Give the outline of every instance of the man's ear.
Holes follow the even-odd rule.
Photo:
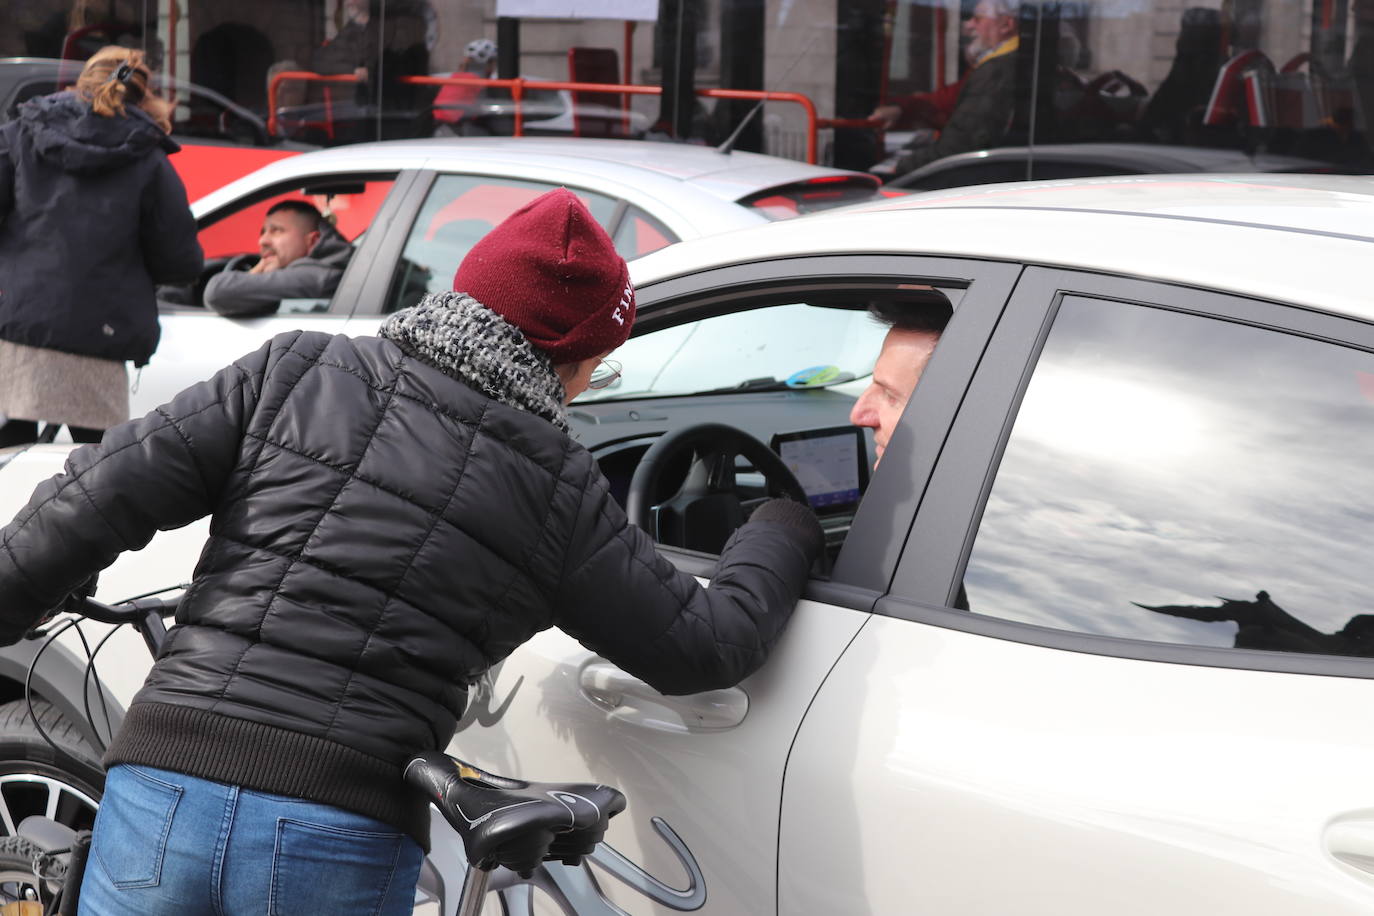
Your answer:
[[[313,249],[319,242],[322,237],[322,232],[319,230],[313,230],[307,234],[308,243],[307,252]]]
[[[555,373],[566,388],[569,383],[577,377],[587,364],[599,362],[598,357],[588,357],[590,358],[574,362],[557,364],[552,367]]]

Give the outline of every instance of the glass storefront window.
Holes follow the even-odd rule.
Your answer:
[[[1360,10],[1368,0],[1235,0],[1190,6],[1074,2],[1010,4],[1004,0],[981,0],[970,8],[911,5],[897,20],[892,95],[884,100],[893,128],[886,137],[894,173],[924,172],[902,183],[914,188],[949,186],[945,157],[987,148],[1003,148],[992,163],[1013,178],[1171,171],[1368,171],[1374,165],[1361,98],[1374,97],[1374,36]],[[926,49],[919,68],[911,66],[913,46]],[[952,54],[951,30],[957,16],[959,54]]]
[[[0,117],[10,117],[21,99],[60,87],[87,56],[108,42],[145,49],[177,104],[178,139],[286,151],[380,139],[531,134],[576,138],[625,137],[716,145],[734,135],[734,147],[881,173],[898,187],[928,188],[1013,179],[1171,171],[1374,172],[1374,0],[1200,0],[1192,5],[1107,0],[658,0],[656,21],[558,18],[501,19],[503,0],[307,0],[289,5],[256,0],[17,0],[6,8],[11,27],[0,33]],[[645,86],[633,93],[558,86],[569,82]],[[520,78],[519,90],[495,79]],[[756,96],[774,94],[760,109]]]

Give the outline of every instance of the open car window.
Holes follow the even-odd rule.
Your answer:
[[[165,307],[204,307],[204,288],[213,276],[223,270],[248,270],[255,264],[260,254],[259,237],[268,210],[282,201],[293,200],[307,202],[324,214],[355,251],[395,183],[395,174],[345,174],[312,177],[306,185],[299,178],[294,182],[265,188],[201,219],[198,237],[205,255],[205,267],[198,281],[185,287],[162,286],[158,291],[159,304]],[[284,299],[275,311],[280,314],[309,314],[329,311],[332,301],[331,297],[320,299]]]
[[[826,550],[815,573],[824,578],[838,557],[863,497],[873,459],[871,430],[851,425],[851,413],[857,398],[868,388],[889,327],[870,310],[891,314],[902,309],[957,308],[967,289],[899,280],[826,283],[805,292],[789,281],[786,293],[761,291],[713,296],[700,302],[650,301],[638,321],[644,330],[611,354],[621,373],[604,387],[590,389],[574,400],[569,416],[576,437],[594,454],[614,496],[641,528],[660,544],[708,555],[716,554],[753,507],[770,496],[785,495],[812,506],[825,530]]]
[[[305,200],[330,217],[339,233],[355,245],[369,226],[394,183],[394,176],[378,177],[326,176],[312,180],[308,186],[290,186],[272,189],[231,210],[220,211],[204,221],[198,235],[207,260],[258,251],[257,239],[266,213],[276,203],[287,199]]]
[[[840,301],[827,294],[806,302],[788,302],[716,315],[635,336],[614,352],[614,357],[622,366],[621,376],[605,388],[585,392],[576,403],[621,399],[830,387],[865,379],[872,371],[887,328],[866,311],[872,296],[852,295]],[[942,290],[956,307],[962,289]]]

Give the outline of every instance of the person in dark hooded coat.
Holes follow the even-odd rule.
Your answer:
[[[68,425],[76,442],[98,441],[103,430],[129,419],[126,360],[140,367],[149,361],[160,338],[154,284],[193,282],[203,267],[203,256],[183,184],[166,157],[180,148],[169,137],[168,105],[148,88],[149,74],[140,51],[113,46],[100,50],[86,64],[73,90],[33,99],[20,106],[18,118],[0,127],[0,417],[0,447],[36,440],[39,422]]]

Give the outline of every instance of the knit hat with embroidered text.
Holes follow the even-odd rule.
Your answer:
[[[542,195],[510,215],[471,249],[455,272],[453,290],[471,296],[521,330],[532,345],[546,353],[555,365],[579,361],[614,349],[628,338],[635,315],[635,298],[624,259],[616,251],[610,237],[573,193],[561,188]]]

